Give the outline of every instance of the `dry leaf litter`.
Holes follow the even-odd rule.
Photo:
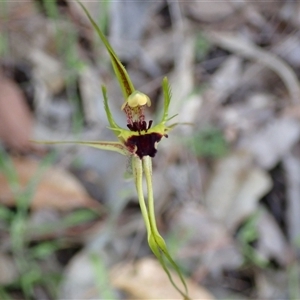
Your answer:
[[[105,32],[138,88],[149,95],[153,103],[151,114],[158,118],[162,102],[160,84],[164,75],[169,76],[173,97],[170,115],[179,113],[177,120],[180,124],[161,146],[154,162],[154,189],[158,223],[185,275],[192,299],[296,299],[300,297],[299,283],[300,191],[300,87],[299,82],[300,70],[299,3],[294,1],[268,1],[264,2],[242,1],[139,1],[83,2]],[[126,178],[130,171],[127,162],[117,155],[77,146],[37,147],[29,139],[58,140],[102,140],[111,138],[102,103],[101,84],[107,85],[111,109],[119,125],[124,121],[120,107],[122,100],[104,48],[95,38],[92,28],[76,2],[63,0],[52,6],[44,0],[18,2],[6,1],[4,10],[0,8],[0,210],[0,292],[5,291],[11,299],[24,299],[26,291],[19,281],[27,275],[16,256],[15,234],[20,230],[24,243],[21,252],[32,264],[28,270],[35,270],[30,292],[32,299],[89,299],[102,298],[129,299],[180,299],[146,246],[145,233],[132,182]],[[27,202],[26,215],[20,228],[13,215],[23,208],[21,200]],[[52,250],[44,256],[36,249],[46,243]],[[50,273],[60,278],[55,281],[43,281]]]

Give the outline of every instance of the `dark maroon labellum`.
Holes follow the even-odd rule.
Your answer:
[[[142,159],[143,156],[147,156],[154,157],[157,151],[156,146],[155,144],[159,142],[162,139],[163,135],[156,133],[152,133],[134,136],[132,136],[127,140],[126,145],[128,147],[134,149],[136,146],[136,151],[135,153]]]

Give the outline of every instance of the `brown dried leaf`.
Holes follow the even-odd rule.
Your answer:
[[[34,4],[33,1],[7,1],[5,4],[5,9],[3,8],[5,15],[3,18],[4,14],[1,14],[2,18],[0,18],[0,30],[5,30],[9,26],[10,29],[17,29],[15,28],[19,26],[20,21],[21,19],[21,21],[25,19],[34,17],[36,13],[37,8]]]
[[[291,268],[288,272],[284,272],[280,270],[275,270],[270,268],[266,269],[260,270],[255,273],[255,280],[257,288],[257,294],[256,299],[298,299],[298,297],[288,297],[288,287],[291,283],[290,282],[291,278],[287,275],[288,273],[290,277]],[[293,266],[298,267],[295,263]],[[296,289],[299,286],[295,285]]]
[[[178,239],[183,240],[184,246],[180,248],[179,255],[183,258],[186,265],[192,263],[189,269],[193,271],[197,268],[205,268],[213,273],[218,273],[224,269],[232,269],[241,265],[243,260],[229,232],[223,224],[214,219],[204,207],[191,202],[186,202],[180,209],[174,218],[172,218],[172,229],[181,235]],[[194,263],[199,260],[199,264]]]
[[[31,48],[29,54],[28,52],[28,57],[34,66],[34,70],[36,78],[37,78],[46,84],[46,86],[52,94],[58,94],[63,88],[65,84],[65,80],[64,76],[62,63],[59,60],[45,52],[37,48]]]
[[[201,22],[205,21],[206,22],[216,22],[228,17],[234,13],[235,8],[232,4],[226,1],[220,1],[216,2],[212,1],[187,1],[182,3],[185,10],[186,10],[187,14],[200,21]]]
[[[170,85],[172,88],[172,104],[170,107],[169,113],[171,116],[176,114],[181,111],[186,99],[190,95],[193,88],[193,75],[194,59],[195,39],[193,36],[185,34],[184,38],[180,39],[180,43],[178,43],[178,51],[175,58],[176,66],[173,73],[170,77]]]
[[[18,278],[18,271],[15,263],[11,256],[4,254],[5,253],[0,253],[0,271],[1,269],[0,276],[0,284],[3,285],[10,284]]]
[[[30,207],[34,209],[50,208],[64,211],[80,207],[91,207],[96,205],[96,202],[91,199],[81,184],[73,175],[66,171],[57,167],[51,167],[44,172],[39,180],[39,182],[33,196]],[[39,163],[33,160],[26,158],[15,158],[13,161],[20,185],[20,193],[27,186],[29,182],[37,173],[39,167]],[[6,205],[13,206],[16,200],[7,180],[4,175],[0,173],[0,187],[1,193],[0,198],[0,202]]]
[[[284,171],[285,177],[286,199],[286,221],[289,239],[291,243],[297,245],[297,251],[299,255],[299,245],[297,241],[299,241],[300,231],[300,220],[299,216],[300,206],[300,159],[299,161],[300,146],[299,141],[291,150],[284,155],[283,162]]]
[[[182,297],[174,288],[169,281],[165,273],[159,264],[157,260],[150,258],[144,258],[134,264],[130,263],[116,265],[113,269],[110,275],[111,282],[114,287],[126,291],[132,298],[141,299],[181,299]],[[198,285],[190,279],[186,279],[189,292],[189,296],[193,299],[204,299],[209,300],[214,298],[206,289]],[[175,277],[175,282],[179,282],[179,280],[175,274],[171,274],[174,279]]]
[[[260,254],[264,257],[268,259],[274,259],[282,265],[285,266],[289,264],[293,258],[291,250],[288,246],[287,241],[284,236],[278,224],[273,217],[267,210],[262,208],[258,220],[258,228],[259,238],[257,248]]]
[[[266,169],[270,169],[274,167],[282,158],[285,154],[289,152],[292,147],[296,144],[299,139],[300,135],[300,125],[298,121],[292,118],[286,117],[280,117],[271,121],[262,128],[253,133],[252,135],[246,136],[241,140],[240,144],[240,148],[245,149],[250,152],[254,155],[255,159],[262,168]]]
[[[239,85],[242,74],[242,62],[240,58],[232,55],[227,58],[218,70],[214,75],[211,80],[212,88],[215,94],[215,97],[218,102],[224,101]]]
[[[22,150],[26,150],[32,146],[29,141],[32,130],[33,122],[32,117],[27,106],[26,106],[24,97],[21,91],[17,85],[12,81],[0,75],[0,138],[3,142],[6,145],[14,150],[20,151]]]
[[[99,124],[102,120],[106,118],[104,111],[102,108],[102,102],[101,96],[101,91],[99,83],[99,79],[95,69],[87,65],[84,70],[79,74],[79,84],[83,107],[85,119],[88,123]]]
[[[214,218],[222,222],[231,230],[235,230],[240,223],[247,217],[256,210],[259,199],[270,190],[272,184],[269,176],[261,169],[255,166],[252,161],[252,157],[248,152],[234,152],[229,156],[219,161],[215,165],[214,170],[205,197],[208,209]]]
[[[249,40],[242,38],[237,35],[229,33],[213,31],[207,31],[206,34],[207,38],[213,43],[225,49],[233,52],[245,58],[254,60],[258,62],[271,70],[277,74],[281,79],[285,85],[290,97],[291,101],[295,104],[299,104],[300,85],[297,76],[292,68],[288,64],[278,57],[272,53],[261,48],[255,45]]]

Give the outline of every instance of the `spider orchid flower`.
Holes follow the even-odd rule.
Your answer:
[[[152,104],[149,97],[143,93],[135,89],[125,68],[104,35],[87,10],[81,3],[79,3],[85,12],[91,23],[104,44],[109,54],[114,71],[120,85],[125,100],[121,107],[127,118],[127,129],[120,127],[114,120],[109,107],[106,89],[103,85],[102,90],[104,102],[104,106],[110,127],[107,127],[112,130],[119,141],[114,142],[110,141],[64,141],[60,142],[42,141],[37,141],[40,143],[50,144],[65,143],[74,143],[117,152],[127,156],[131,157],[133,174],[134,179],[143,218],[146,226],[148,242],[150,248],[159,261],[172,284],[182,296],[185,300],[190,299],[188,296],[187,286],[179,268],[171,256],[164,240],[157,228],[155,216],[154,202],[152,180],[152,159],[157,151],[157,145],[164,137],[168,137],[168,133],[176,124],[169,126],[165,123],[171,119],[168,116],[168,111],[171,98],[171,93],[167,78],[163,79],[162,84],[164,99],[163,115],[159,123],[154,126],[152,120],[146,122],[144,110]],[[178,283],[174,281],[168,265],[171,265],[180,279],[183,288],[178,287]],[[147,203],[145,200],[143,190],[143,176],[145,176],[147,188]]]

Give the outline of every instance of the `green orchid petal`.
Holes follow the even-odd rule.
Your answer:
[[[131,155],[131,154],[123,144],[119,142],[103,141],[50,141],[36,140],[32,140],[32,142],[40,144],[50,144],[48,145],[57,144],[78,144],[105,150],[117,152],[121,154],[126,156]]]
[[[139,133],[130,131],[131,130],[123,129],[122,127],[118,126],[114,120],[108,105],[108,101],[107,96],[106,89],[103,85],[102,87],[102,91],[104,100],[104,106],[108,120],[110,125],[109,129],[111,129],[122,143],[125,143],[131,136],[135,135],[139,135]]]
[[[164,96],[164,109],[162,118],[161,123],[165,123],[168,119],[168,114],[169,106],[171,99],[171,88],[168,81],[167,77],[164,77],[162,83],[163,92]]]
[[[178,115],[177,114],[171,117],[168,117],[169,106],[171,101],[171,90],[167,77],[164,77],[163,81],[162,82],[162,86],[164,98],[164,105],[163,114],[160,123],[159,123],[151,128],[146,132],[151,133],[158,133],[162,135],[166,135],[171,129],[177,125],[177,123],[171,125],[165,126],[166,122],[167,122]]]
[[[164,135],[168,133],[168,131],[172,128],[170,128],[163,123],[160,123],[156,125],[148,130],[147,129],[147,133],[158,133],[162,135]]]
[[[108,100],[107,96],[106,87],[104,86],[102,86],[102,91],[104,102],[104,106],[108,121],[109,121],[110,126],[109,128],[118,136],[123,129],[119,126],[118,126],[114,120],[112,115],[108,104]]]
[[[108,41],[102,32],[85,7],[79,2],[79,3],[83,9],[99,36],[109,53],[111,60],[112,65],[115,73],[119,82],[125,100],[133,93],[135,89],[125,68],[122,64]]]

